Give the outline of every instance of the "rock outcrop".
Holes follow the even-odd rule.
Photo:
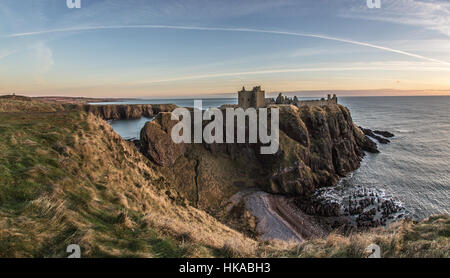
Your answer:
[[[387,138],[391,138],[395,136],[393,133],[386,131],[374,130],[373,133],[378,134],[382,136]]]
[[[173,127],[177,122],[171,120],[171,112],[160,112],[153,122],[147,122],[141,132],[140,138],[141,138],[140,150],[144,155],[157,164],[161,166],[172,166],[180,156],[184,154],[185,148],[184,144],[175,144],[171,138],[171,131]]]
[[[280,129],[287,137],[281,136],[280,145],[281,154],[272,166],[275,173],[272,177],[271,190],[275,193],[309,195],[318,187],[335,185],[341,177],[345,176],[352,171],[359,168],[361,159],[364,155],[364,150],[372,152],[378,152],[375,144],[363,134],[361,130],[354,125],[349,110],[342,105],[329,105],[320,107],[314,106],[304,106],[299,108],[292,106],[280,106]]]
[[[170,184],[182,192],[194,203],[210,212],[216,208],[223,207],[227,199],[239,189],[251,187],[256,187],[271,193],[300,196],[312,195],[316,188],[335,185],[340,179],[359,167],[365,151],[378,152],[376,145],[354,124],[348,109],[340,105],[314,106],[272,105],[280,109],[280,147],[277,153],[272,155],[260,155],[260,144],[172,144],[169,131],[174,123],[164,120],[171,113],[162,113],[154,123],[147,123],[141,134],[141,146],[144,154],[159,165],[168,166],[160,169]]]
[[[382,144],[386,144],[390,143],[390,140],[387,139],[382,137],[375,134],[375,132],[370,129],[365,128],[361,127],[360,128],[364,133],[366,135],[371,137],[375,139],[380,143]],[[387,135],[391,135],[391,133],[378,131],[378,132],[383,133]],[[391,137],[394,135],[392,134],[393,135],[389,137]]]
[[[323,188],[316,191],[312,196],[295,198],[295,203],[301,210],[310,215],[314,215],[334,228],[343,227],[346,229],[359,228],[365,228],[381,226],[385,226],[390,223],[405,217],[406,211],[402,204],[397,200],[390,196],[386,196],[385,192],[381,190],[362,187],[345,187],[339,186],[331,188]]]

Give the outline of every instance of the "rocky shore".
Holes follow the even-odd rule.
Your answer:
[[[387,196],[382,190],[372,189],[362,187],[346,188],[342,186],[318,189],[311,197],[295,197],[271,194],[254,188],[241,190],[230,198],[226,206],[226,212],[238,218],[241,224],[252,231],[259,240],[278,240],[298,242],[325,237],[333,231],[337,230],[345,234],[356,231],[360,232],[375,227],[387,227],[392,223],[407,218],[407,212],[401,203],[391,196]]]
[[[310,215],[318,216],[325,222],[336,228],[343,228],[347,230],[355,228],[360,229],[382,226],[386,226],[393,222],[405,217],[406,213],[405,209],[401,203],[391,196],[386,196],[385,192],[379,189],[367,188],[359,186],[355,187],[350,187],[338,186],[331,188],[323,188],[318,190],[311,196],[307,198],[296,198],[295,203],[300,209]]]

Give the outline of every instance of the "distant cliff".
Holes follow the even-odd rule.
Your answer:
[[[170,113],[162,113],[152,122],[146,124],[141,133],[141,146],[144,153],[149,159],[163,167],[158,167],[170,184],[185,194],[192,203],[211,212],[218,211],[223,208],[228,198],[242,188],[257,187],[268,192],[290,195],[309,195],[318,187],[335,185],[339,179],[358,168],[365,151],[378,152],[376,144],[372,141],[353,123],[349,110],[345,106],[335,104],[320,107],[312,106],[297,107],[290,105],[274,105],[280,109],[280,149],[275,155],[259,155],[259,144],[189,144],[177,145],[172,142],[170,135],[174,122],[170,120]]]
[[[157,114],[161,112],[170,112],[174,110],[177,106],[173,104],[119,104],[97,105],[75,105],[69,104],[64,106],[74,109],[80,109],[84,111],[89,112],[106,120],[138,119],[142,117],[152,117]]]

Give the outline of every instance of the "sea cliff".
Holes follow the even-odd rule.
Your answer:
[[[172,121],[170,113],[160,113],[153,122],[148,122],[141,132],[141,149],[145,156],[158,165],[160,170],[172,186],[187,196],[192,203],[211,212],[217,211],[224,207],[229,197],[241,189],[255,187],[270,193],[300,196],[310,196],[317,188],[336,185],[340,178],[357,169],[366,151],[378,152],[376,144],[371,140],[353,123],[349,110],[343,105],[334,105],[297,107],[292,105],[272,105],[280,110],[280,146],[278,152],[272,155],[260,155],[259,144],[174,144],[170,136],[172,127],[177,123]]]

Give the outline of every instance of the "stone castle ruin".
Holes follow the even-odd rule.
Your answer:
[[[261,90],[261,86],[255,86],[251,91],[247,91],[244,86],[241,91],[238,92],[238,107],[241,107],[245,109],[252,107],[253,108],[261,108],[271,104],[290,105],[294,105],[298,107],[303,106],[321,106],[333,104],[337,104],[338,100],[336,94],[328,94],[327,98],[322,98],[319,100],[299,100],[296,95],[292,98],[284,96],[280,93],[276,99],[271,98],[265,99],[265,91]]]
[[[250,107],[256,108],[260,108],[265,107],[266,103],[265,102],[265,91],[261,91],[261,86],[256,86],[251,91],[247,91],[244,86],[241,91],[238,92],[238,106],[243,108],[246,109]]]
[[[302,106],[322,106],[332,104],[336,104],[338,103],[336,94],[330,95],[332,94],[328,94],[327,98],[322,98],[319,100],[300,100],[295,96],[291,98],[284,96],[280,93],[277,98],[273,103],[278,104],[291,104],[299,107]]]

